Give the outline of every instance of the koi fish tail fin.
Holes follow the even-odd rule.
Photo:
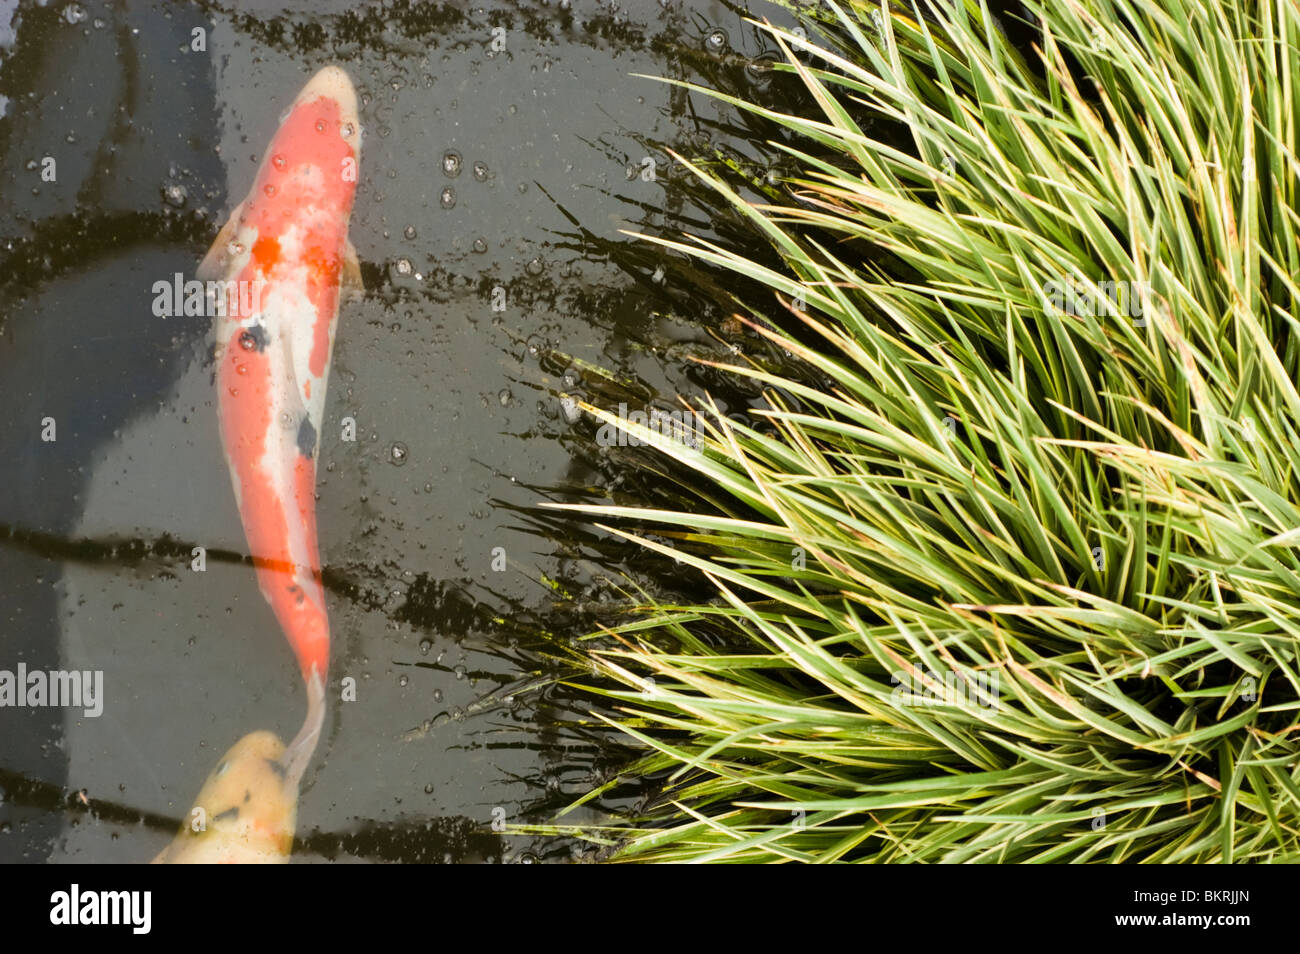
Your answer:
[[[306,682],[308,702],[307,714],[301,729],[285,750],[280,762],[285,766],[287,782],[294,786],[298,785],[318,743],[323,727],[326,711],[324,683],[319,671],[313,668]]]

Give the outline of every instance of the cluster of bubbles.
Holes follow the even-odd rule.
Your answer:
[[[461,155],[455,150],[447,150],[443,155],[441,162],[442,171],[447,178],[452,179],[459,177],[464,167],[464,161]],[[471,172],[474,179],[480,182],[486,182],[491,176],[490,170],[485,162],[478,160],[472,163]],[[456,193],[453,185],[448,185],[441,190],[440,197],[440,205],[446,209],[454,208],[456,204]]]
[[[460,153],[449,149],[443,153],[440,164],[444,176],[449,179],[457,179],[464,170],[465,163]],[[447,184],[439,192],[438,202],[441,208],[449,210],[457,206],[457,193],[454,184]],[[489,167],[483,160],[476,160],[471,165],[471,174],[476,181],[486,182],[493,176]],[[397,262],[396,269],[398,274],[404,276],[413,274],[413,268],[409,260],[403,258]],[[471,249],[476,253],[482,254],[487,252],[489,244],[482,238],[474,238]],[[407,241],[414,241],[418,234],[415,225],[407,225],[403,230],[403,235]],[[415,274],[417,281],[423,277],[419,274]]]
[[[565,391],[559,394],[558,398],[560,414],[566,423],[573,424],[582,418],[582,411],[579,405],[580,395],[574,393],[582,383],[581,373],[576,365],[571,365],[562,374],[561,381]],[[551,350],[551,344],[539,335],[531,335],[525,343],[525,350],[528,357],[537,360],[543,360]],[[545,407],[539,403],[539,411]]]
[[[775,66],[781,59],[775,51],[765,50],[745,63],[745,76],[751,84],[760,89],[764,89],[770,85]],[[727,53],[731,48],[730,40],[726,31],[720,28],[713,28],[704,35],[703,45],[706,52],[719,56]]]

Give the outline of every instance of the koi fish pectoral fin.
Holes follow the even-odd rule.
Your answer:
[[[355,301],[363,297],[365,291],[361,273],[359,259],[352,242],[348,239],[346,247],[340,281],[341,297],[348,301]]]
[[[230,248],[235,239],[244,208],[244,203],[240,202],[232,211],[228,219],[219,231],[213,243],[196,269],[196,278],[202,282],[225,279],[231,257]]]

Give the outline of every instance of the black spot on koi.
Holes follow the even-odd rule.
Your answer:
[[[297,446],[300,453],[305,457],[312,458],[315,453],[318,438],[316,430],[309,417],[304,415],[299,427],[297,438]]]
[[[264,352],[269,344],[269,337],[264,327],[260,324],[253,324],[243,329],[240,333],[238,339],[241,348],[248,351]]]

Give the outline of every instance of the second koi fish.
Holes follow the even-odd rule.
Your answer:
[[[160,864],[287,863],[294,836],[298,793],[297,781],[289,778],[284,760],[287,750],[273,733],[259,730],[244,737],[231,748],[209,776],[174,840],[152,860]]]
[[[199,279],[225,281],[225,301],[219,311],[217,381],[222,442],[259,585],[295,653],[307,690],[309,713],[283,758],[291,782],[296,785],[313,753],[324,721],[330,638],[318,552],[314,499],[319,440],[342,289],[361,287],[358,261],[347,235],[359,168],[361,132],[354,89],[345,71],[333,66],[320,70],[299,93],[271,142],[249,195],[237,206],[198,270]],[[257,288],[258,294],[240,298],[238,289]],[[241,315],[239,301],[257,303]]]

